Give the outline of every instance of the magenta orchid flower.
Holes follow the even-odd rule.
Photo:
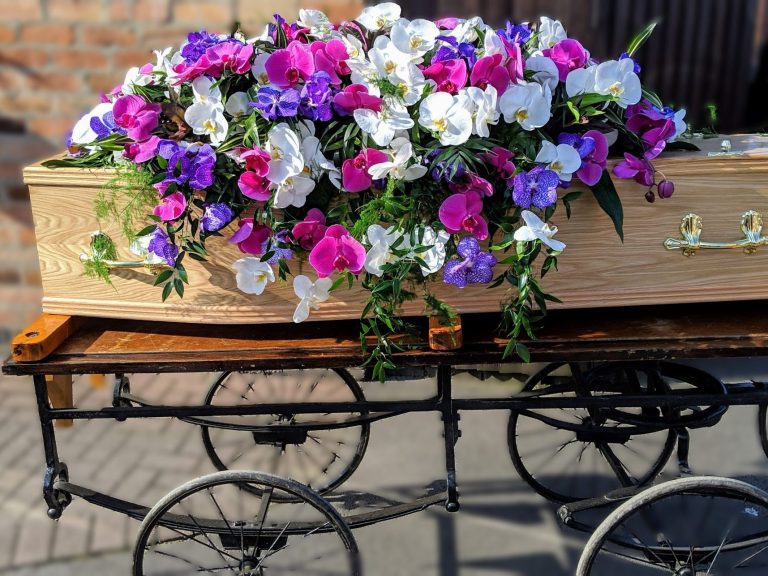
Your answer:
[[[318,242],[324,238],[327,227],[325,224],[326,220],[325,214],[320,210],[316,208],[312,208],[308,212],[303,221],[297,223],[292,229],[291,234],[303,249],[307,250],[311,250],[316,246]]]
[[[463,231],[470,233],[478,240],[485,240],[489,237],[487,221],[481,216],[483,205],[481,197],[475,193],[462,194],[458,193],[449,197],[444,201],[439,210],[439,218],[448,232],[453,234]]]
[[[342,166],[342,181],[343,187],[347,192],[356,193],[369,189],[373,183],[373,179],[369,173],[369,168],[374,165],[390,161],[387,154],[379,150],[369,148],[363,150],[353,159],[349,159],[344,162]]]
[[[208,49],[206,55],[209,61],[210,65],[205,73],[210,76],[219,77],[226,70],[241,75],[251,70],[251,61],[254,51],[254,46],[251,44],[242,44],[239,42],[231,41],[221,43]]]
[[[161,110],[161,105],[154,103],[149,103],[143,97],[131,94],[119,98],[114,102],[113,113],[116,125],[126,130],[128,137],[137,142],[141,142],[149,139],[153,131],[158,125],[158,120]]]
[[[369,94],[367,86],[359,84],[352,84],[336,94],[333,101],[336,111],[343,116],[351,116],[355,110],[362,109],[368,109],[380,113],[383,100],[379,97]]]
[[[159,136],[152,136],[143,142],[135,142],[126,144],[123,152],[123,156],[137,164],[145,162],[152,159],[157,155],[157,151],[160,140]]]
[[[636,182],[649,187],[653,185],[654,179],[654,170],[651,164],[644,158],[639,158],[629,153],[624,153],[624,160],[619,163],[614,167],[613,172],[617,177],[624,179],[629,179],[633,178]]]
[[[315,64],[312,52],[308,46],[298,41],[292,41],[287,48],[278,50],[272,53],[265,63],[265,68],[270,82],[281,88],[291,88],[296,86],[300,80],[307,80],[315,71]]]
[[[323,239],[318,242],[309,254],[309,261],[317,273],[319,278],[329,277],[333,272],[343,272],[347,270],[357,275],[362,269],[365,263],[366,251],[362,244],[352,237],[343,226],[336,224],[326,230]]]
[[[268,226],[260,224],[254,224],[253,218],[244,218],[239,221],[239,227],[229,240],[229,243],[237,244],[241,252],[254,255],[259,255],[263,254],[265,244],[271,235],[271,231]]]
[[[496,173],[504,180],[508,180],[513,177],[516,169],[515,164],[510,160],[514,157],[514,153],[507,149],[500,147],[493,147],[489,153],[482,154],[480,157],[487,165],[493,168],[490,173]]]
[[[455,193],[470,194],[476,194],[482,197],[491,197],[494,193],[494,189],[492,184],[487,180],[472,172],[466,172],[458,182],[451,182],[449,185],[450,190]]]
[[[563,39],[551,48],[543,50],[542,54],[552,60],[558,69],[560,82],[565,82],[571,71],[581,68],[585,68],[589,61],[589,52],[585,49],[581,43],[573,39]]]
[[[329,76],[333,85],[340,85],[342,82],[340,76],[346,76],[352,73],[346,61],[349,57],[348,51],[343,41],[336,39],[332,39],[327,42],[322,42],[318,41],[311,44],[310,49],[314,57],[315,70],[326,72]]]
[[[436,91],[457,94],[459,90],[465,87],[467,83],[469,74],[468,75],[467,66],[464,60],[459,58],[436,62],[424,69],[423,73],[426,78],[432,80],[436,83]]]
[[[177,220],[185,211],[187,204],[185,196],[180,192],[174,192],[162,198],[159,205],[154,208],[153,214],[165,222],[169,222]]]
[[[263,202],[268,200],[273,196],[270,188],[271,182],[266,178],[269,171],[269,163],[272,159],[269,153],[259,147],[255,147],[246,151],[241,154],[241,158],[245,160],[246,171],[241,174],[238,181],[238,186],[243,195],[254,200]]]
[[[472,70],[470,77],[471,84],[484,90],[489,85],[495,86],[499,98],[506,91],[512,79],[508,70],[502,63],[503,57],[500,53],[478,59]]]

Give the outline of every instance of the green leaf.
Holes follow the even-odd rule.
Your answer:
[[[567,106],[571,113],[573,114],[575,122],[577,122],[580,120],[581,114],[579,110],[574,104],[571,100],[567,101]]]
[[[170,295],[171,292],[173,288],[173,282],[168,282],[164,287],[162,293],[162,301],[165,302]]]
[[[155,279],[153,285],[157,286],[166,282],[171,278],[174,270],[165,270],[159,273]]]
[[[595,185],[590,187],[598,203],[603,210],[612,220],[617,233],[623,242],[624,238],[623,229],[623,208],[614,184],[608,171],[605,170],[599,182]]]
[[[570,203],[578,198],[582,195],[582,191],[575,191],[567,194],[563,196],[562,201],[566,210],[566,215],[569,220],[571,217],[571,207]]]
[[[605,95],[590,93],[591,94],[586,94],[581,97],[580,105],[583,107],[589,107],[598,104],[613,101],[614,97],[609,95]]]
[[[675,141],[666,144],[665,151],[700,151],[701,149],[697,146],[692,143],[684,141]]]
[[[515,343],[515,352],[520,358],[524,363],[530,363],[530,352],[527,346],[519,342]]]
[[[663,103],[660,98],[656,93],[651,90],[644,87],[642,90],[642,95],[648,100],[655,106],[660,109],[664,107]]]
[[[655,20],[649,24],[638,33],[636,35],[631,41],[627,49],[627,53],[629,57],[633,57],[636,52],[641,48],[650,37],[659,23],[659,21]]]

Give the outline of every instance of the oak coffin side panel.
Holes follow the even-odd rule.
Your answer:
[[[762,152],[749,155],[708,159],[705,153],[671,155],[656,165],[677,186],[673,198],[650,205],[643,199],[644,190],[630,181],[617,183],[625,212],[625,241],[623,245],[588,190],[573,205],[573,219],[567,221],[561,208],[554,221],[561,227],[558,237],[568,245],[559,262],[559,271],[551,271],[544,280],[545,287],[564,302],[556,307],[581,308],[646,304],[721,301],[768,298],[768,248],[749,256],[738,250],[704,251],[691,259],[663,247],[665,238],[678,237],[681,218],[691,211],[703,217],[703,241],[729,241],[741,238],[740,217],[749,208],[768,214],[768,157]],[[90,234],[98,228],[93,212],[93,199],[109,177],[96,171],[50,170],[35,167],[28,172],[44,291],[43,310],[49,313],[187,322],[244,324],[264,322],[290,322],[297,302],[290,283],[273,283],[262,296],[250,296],[237,291],[231,264],[243,255],[223,238],[210,238],[211,262],[185,261],[190,281],[183,301],[173,296],[165,303],[160,302],[160,290],[152,286],[154,277],[143,269],[114,271],[112,288],[100,280],[83,277],[79,256],[88,246]],[[468,287],[462,291],[436,282],[432,290],[464,313],[497,311],[508,294],[505,288]],[[351,290],[342,290],[311,315],[309,320],[356,319],[366,300],[366,292],[356,286]],[[117,229],[105,229],[116,240],[121,258],[134,260]],[[423,314],[423,304],[419,300],[404,307],[404,314]],[[313,276],[308,264],[296,264],[293,271]]]

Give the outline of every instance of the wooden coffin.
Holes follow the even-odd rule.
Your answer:
[[[544,280],[546,288],[564,302],[557,307],[582,308],[667,303],[710,302],[768,298],[768,245],[749,254],[743,248],[742,216],[749,210],[768,214],[768,138],[753,136],[731,136],[732,154],[719,154],[722,138],[700,142],[702,152],[671,152],[657,160],[656,167],[677,185],[673,198],[649,204],[644,198],[645,189],[633,182],[616,182],[624,207],[624,244],[619,240],[608,217],[601,210],[588,191],[573,203],[573,217],[568,221],[561,207],[554,221],[561,228],[557,237],[568,245],[559,262],[559,272],[551,272]],[[91,233],[98,229],[93,209],[94,197],[111,176],[106,170],[48,169],[36,164],[25,169],[25,181],[29,185],[44,289],[43,310],[48,313],[186,322],[245,324],[265,322],[290,322],[297,302],[290,283],[273,283],[261,297],[238,292],[231,264],[243,255],[223,238],[210,239],[210,262],[186,261],[190,283],[182,300],[173,296],[163,304],[151,273],[143,269],[113,271],[113,288],[100,280],[84,277],[80,256],[88,247]],[[462,313],[497,311],[507,296],[506,288],[469,287],[462,290],[437,282],[433,290]],[[366,292],[358,287],[341,291],[311,314],[310,321],[357,318],[366,300]],[[665,239],[673,248],[681,236],[681,220],[691,212],[701,217],[701,243],[734,243],[736,248],[700,248],[695,256],[684,256],[684,250],[666,248]],[[122,251],[121,259],[134,260],[118,230],[107,230]],[[424,314],[423,304],[418,301],[408,304],[402,312],[407,315]],[[312,275],[308,264],[294,264],[294,272]],[[747,224],[756,227],[759,219],[754,215]],[[752,232],[759,244],[760,231]]]

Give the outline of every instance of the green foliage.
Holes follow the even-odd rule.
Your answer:
[[[636,53],[647,41],[651,36],[658,25],[660,21],[656,20],[649,24],[633,37],[627,49],[627,53],[629,57],[633,57]]]
[[[591,187],[592,192],[602,209],[611,219],[617,233],[623,242],[624,238],[623,229],[623,208],[614,184],[609,172],[605,169],[599,182],[595,185]]]
[[[104,187],[97,196],[94,207],[96,215],[102,227],[106,224],[116,223],[125,237],[130,241],[135,241],[139,228],[144,228],[153,208],[157,203],[157,190],[152,187],[153,175],[150,171],[141,169],[137,164],[119,164],[116,168],[116,174]]]
[[[92,236],[89,254],[87,259],[83,260],[84,275],[91,278],[99,278],[109,285],[112,285],[110,274],[110,269],[106,262],[112,260],[118,260],[117,249],[114,243],[109,236],[101,232],[97,232]]]

